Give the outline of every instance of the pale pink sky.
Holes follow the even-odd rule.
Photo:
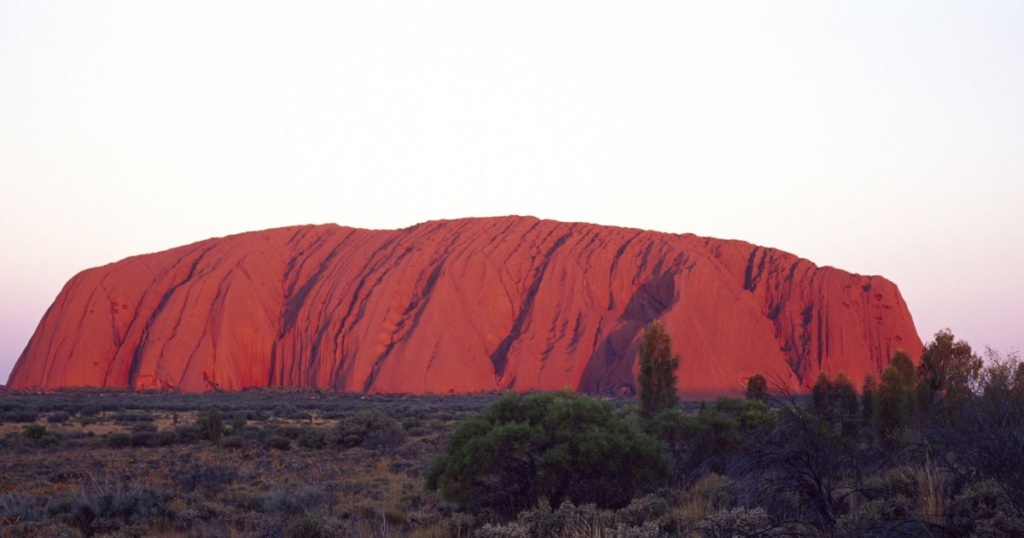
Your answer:
[[[946,326],[980,350],[989,345],[1007,353],[1024,345],[1024,60],[1024,4],[1017,2],[747,2],[743,3],[519,2],[498,6],[478,2],[296,3],[238,2],[47,2],[14,0],[0,3],[0,379],[4,380],[59,288],[78,270],[211,237],[292,224],[330,222],[361,227],[396,228],[438,218],[515,214],[743,239],[857,273],[884,275],[899,284],[924,340]]]

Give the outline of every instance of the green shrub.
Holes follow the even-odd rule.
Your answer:
[[[509,515],[533,506],[543,497],[556,504],[568,499],[577,505],[592,503],[602,507],[624,506],[637,494],[651,489],[665,478],[669,470],[669,463],[659,442],[616,416],[610,403],[563,392],[534,394],[526,396],[510,393],[497,400],[481,414],[460,424],[452,435],[445,450],[429,470],[426,487],[440,490],[445,498],[471,511],[490,510]]]
[[[393,447],[399,445],[404,439],[405,433],[400,424],[382,411],[375,409],[367,409],[348,415],[338,421],[332,434],[331,443],[344,448],[359,446],[367,448]]]

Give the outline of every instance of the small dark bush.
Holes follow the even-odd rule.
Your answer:
[[[95,405],[84,405],[79,411],[79,415],[82,417],[97,417],[103,410],[101,406]]]
[[[177,436],[175,432],[171,430],[162,430],[154,435],[153,441],[154,445],[160,447],[173,445],[177,440]]]
[[[12,492],[0,494],[0,521],[41,521],[45,516],[46,498],[33,495],[20,491],[12,491]]]
[[[256,438],[259,443],[264,444],[268,438],[276,434],[276,427],[271,425],[267,425],[257,430]]]
[[[289,405],[279,405],[273,409],[273,414],[275,418],[288,418],[295,414],[299,413],[298,409],[293,406]]]
[[[48,432],[36,441],[37,446],[44,448],[50,448],[61,445],[64,439],[54,432]]]
[[[135,433],[140,432],[156,433],[158,429],[156,424],[148,422],[140,422],[132,425],[131,432]]]
[[[0,438],[0,448],[12,448],[20,445],[22,440],[21,435],[17,432],[10,432]]]
[[[408,435],[412,437],[424,437],[432,433],[435,430],[429,429],[431,428],[420,426],[422,427],[418,427],[412,428],[407,431]]]
[[[39,439],[44,436],[47,432],[46,427],[41,425],[42,424],[34,423],[27,426],[23,429],[22,436],[27,439],[35,441]]]
[[[234,481],[236,474],[233,468],[226,465],[214,464],[208,464],[196,462],[177,469],[174,477],[175,483],[184,490],[190,492],[197,491],[210,495],[214,495],[222,491]]]
[[[235,411],[233,415],[232,424],[232,431],[233,435],[241,435],[245,428],[247,423],[247,413],[244,411]]]
[[[273,513],[292,517],[304,514],[315,513],[323,508],[330,508],[333,504],[330,496],[320,489],[309,487],[304,487],[297,491],[291,492],[274,489],[264,496],[256,498],[256,502],[263,512]]]
[[[335,529],[323,518],[316,514],[308,512],[289,522],[284,529],[283,535],[287,538],[330,538],[343,535],[340,529]]]
[[[281,436],[286,437],[291,440],[297,440],[307,428],[295,425],[286,425],[284,426],[278,426],[275,430],[275,434]]]
[[[144,525],[158,518],[165,518],[169,515],[168,504],[173,495],[165,490],[146,487],[125,487],[118,485],[106,487],[91,487],[73,493],[71,497],[51,503],[47,510],[53,515],[61,517],[68,524],[80,530],[88,536],[100,533],[107,534],[125,525]]]
[[[956,498],[949,510],[949,518],[957,535],[966,536],[1024,536],[1024,519],[1013,505],[1006,491],[996,482],[991,479],[973,484]]]
[[[3,414],[3,422],[22,423],[30,423],[34,422],[38,419],[39,413],[38,409],[32,408],[24,408],[20,409],[10,410]]]
[[[180,425],[173,429],[175,434],[177,443],[186,444],[195,444],[203,438],[203,431],[198,426],[192,425]]]
[[[225,448],[236,449],[242,448],[243,444],[243,438],[238,435],[230,435],[222,438],[220,445]]]
[[[291,447],[291,440],[286,437],[278,435],[273,435],[266,439],[265,444],[267,447],[280,450],[289,450]]]
[[[625,507],[619,510],[616,514],[617,520],[631,526],[637,527],[642,526],[644,522],[657,520],[669,512],[669,507],[664,499],[655,495],[646,495],[646,496],[635,498]]]
[[[131,446],[138,447],[155,446],[155,441],[156,433],[149,431],[135,431],[131,433]]]
[[[759,507],[752,509],[739,507],[729,510],[724,510],[711,514],[701,522],[700,529],[703,536],[714,537],[753,536],[764,535],[771,524],[769,517],[765,510]]]
[[[327,443],[327,432],[320,428],[306,427],[297,440],[297,444],[303,448],[312,449],[322,449],[326,447]]]
[[[143,412],[120,412],[114,415],[114,421],[118,423],[128,423],[147,422],[151,422],[155,420],[155,416],[151,413]]]
[[[47,417],[47,422],[54,424],[65,423],[70,419],[70,415],[65,411],[57,411],[50,413]]]
[[[132,442],[131,436],[125,433],[118,432],[110,434],[107,438],[108,445],[113,448],[125,448],[131,446]]]
[[[223,425],[223,416],[219,409],[215,408],[205,414],[200,416],[197,423],[203,438],[209,440],[215,444],[219,443],[224,430]]]

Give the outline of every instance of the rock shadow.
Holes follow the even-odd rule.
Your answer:
[[[670,272],[652,277],[643,284],[631,295],[630,299],[618,321],[617,327],[612,331],[597,345],[588,361],[577,390],[581,392],[628,396],[636,395],[635,381],[613,383],[609,379],[617,367],[622,368],[621,361],[630,350],[630,346],[638,334],[642,333],[650,323],[658,318],[677,302],[675,279],[676,273]]]

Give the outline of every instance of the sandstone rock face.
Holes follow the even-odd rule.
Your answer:
[[[433,221],[397,231],[363,230],[330,225],[290,227],[217,238],[88,270],[69,281],[43,318],[12,372],[8,389],[41,390],[77,386],[200,391],[267,386],[296,386],[369,393],[438,393],[569,388],[590,393],[627,394],[635,390],[636,350],[645,326],[656,319],[665,324],[681,359],[678,387],[685,397],[740,392],[748,376],[759,373],[794,390],[805,390],[820,372],[844,373],[858,384],[868,372],[877,375],[898,348],[917,358],[923,347],[897,286],[882,277],[856,275],[810,263],[791,254],[742,242],[519,217]]]

